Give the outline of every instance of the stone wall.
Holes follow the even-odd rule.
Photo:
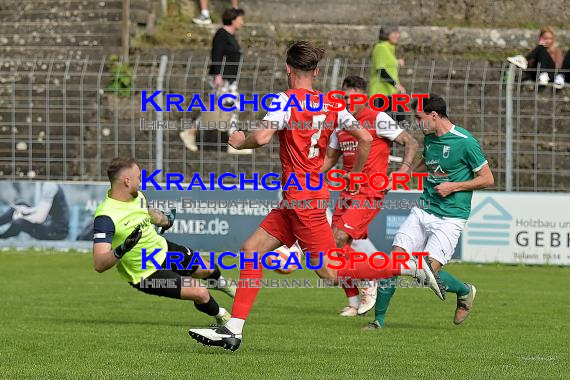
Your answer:
[[[244,0],[241,4],[246,11],[246,28],[240,33],[243,47],[261,51],[268,50],[276,53],[282,50],[289,40],[303,38],[316,40],[336,54],[351,56],[366,56],[377,37],[379,25],[389,20],[399,22],[402,26],[401,52],[420,55],[474,55],[480,58],[497,59],[499,53],[509,54],[531,48],[536,43],[538,25],[549,24],[562,27],[558,32],[558,40],[563,48],[570,49],[570,30],[564,30],[570,23],[567,1],[559,0],[512,1],[436,0],[412,0],[405,2],[393,0],[374,1],[370,0],[317,0],[308,2],[303,0]],[[121,38],[122,0],[2,0],[0,4],[0,55],[5,57],[34,56],[66,58],[98,57],[104,54],[120,52]],[[220,24],[222,10],[230,4],[225,1],[211,1],[211,11],[216,25],[201,27],[188,23],[187,28],[194,37],[187,42],[187,48],[204,48],[209,46],[213,34]],[[141,30],[160,16],[160,0],[131,0],[131,31]],[[198,9],[197,1],[178,0],[181,11],[189,17]]]
[[[322,24],[377,25],[388,20],[396,21],[403,25],[416,26],[436,25],[455,26],[470,26],[490,28],[518,28],[522,26],[554,25],[560,27],[568,27],[570,16],[567,0],[540,0],[528,1],[506,0],[411,0],[404,1],[396,0],[351,0],[318,0],[314,1],[296,0],[281,1],[277,0],[244,0],[239,4],[245,9],[250,20],[255,22],[314,23]],[[217,12],[228,6],[228,1],[212,2]]]
[[[20,57],[41,57],[72,58],[99,57],[105,54],[120,53],[121,43],[122,0],[36,0],[32,1],[2,0],[0,4],[0,56],[11,58]],[[152,13],[156,12],[156,0],[131,0],[131,25],[133,29],[139,24],[145,24]]]
[[[398,47],[399,53],[411,57],[435,58],[446,56],[482,60],[502,60],[513,53],[526,53],[537,44],[537,31],[526,29],[501,29],[425,26],[401,26],[401,41]],[[364,25],[312,24],[295,23],[249,23],[238,33],[242,48],[250,52],[281,54],[285,50],[287,43],[293,40],[306,39],[316,42],[330,53],[339,56],[366,58],[370,55],[371,48],[377,42],[378,28]],[[188,30],[193,38],[185,40],[184,49],[206,49],[210,47],[212,37],[220,25],[203,26],[189,25]],[[565,50],[570,49],[570,30],[558,30],[557,35],[558,44]]]

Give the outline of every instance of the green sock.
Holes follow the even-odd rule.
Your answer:
[[[391,283],[389,280],[382,280],[381,284],[385,286],[378,286],[377,291],[377,297],[375,305],[375,318],[381,326],[384,326],[384,320],[390,301],[396,290],[396,281],[397,277],[396,275]]]
[[[456,293],[460,297],[468,295],[471,289],[464,283],[449,273],[441,269],[438,273],[441,280],[446,289],[447,292]]]

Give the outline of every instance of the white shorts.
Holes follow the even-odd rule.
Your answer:
[[[393,245],[403,248],[407,253],[418,252],[428,252],[430,257],[444,265],[451,259],[453,255],[460,236],[468,220],[457,218],[440,217],[430,214],[419,208],[413,207],[409,215],[400,227],[394,239]]]

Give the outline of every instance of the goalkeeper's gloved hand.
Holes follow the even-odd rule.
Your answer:
[[[166,215],[168,219],[168,225],[164,227],[162,227],[160,233],[161,235],[166,231],[172,227],[174,222],[176,213],[176,209],[170,209],[170,212],[164,215]]]
[[[142,232],[140,226],[137,226],[125,240],[123,243],[113,250],[114,256],[118,259],[120,259],[129,251],[136,245],[142,236]]]

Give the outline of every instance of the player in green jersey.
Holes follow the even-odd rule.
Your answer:
[[[415,167],[414,172],[423,172],[428,171],[429,175],[424,184],[424,190],[420,199],[429,204],[427,209],[413,208],[395,236],[392,251],[399,252],[428,251],[434,270],[438,271],[447,292],[457,293],[457,306],[454,319],[454,324],[461,324],[468,316],[472,308],[477,289],[472,285],[464,283],[445,271],[440,270],[452,257],[462,231],[470,215],[473,190],[484,189],[494,184],[494,178],[478,141],[466,130],[454,124],[448,118],[445,100],[434,94],[429,94],[429,99],[423,100],[423,111],[418,111],[415,104],[415,121],[420,124],[425,135],[423,157]],[[377,329],[383,327],[385,315],[391,298],[396,289],[392,283],[388,286],[379,286],[375,308],[375,320],[368,325],[367,329]]]
[[[216,318],[217,323],[225,323],[232,317],[225,309],[219,306],[207,289],[185,279],[189,277],[211,280],[218,285],[218,289],[233,297],[235,293],[235,287],[223,286],[228,283],[221,275],[219,268],[211,269],[202,269],[197,266],[190,266],[193,250],[169,241],[157,233],[155,226],[162,227],[161,234],[172,226],[174,221],[174,210],[167,214],[155,209],[146,208],[146,200],[139,190],[141,182],[141,171],[136,161],[129,158],[114,158],[109,166],[107,171],[111,186],[106,198],[95,211],[94,230],[93,261],[95,270],[100,273],[116,266],[122,278],[129,282],[133,287],[145,293],[172,298],[194,301],[195,307],[200,311]],[[142,248],[148,251],[147,255],[160,248],[160,252],[153,257],[164,269],[158,270],[152,265],[146,265],[147,269],[142,269]],[[174,263],[170,264],[170,268],[165,268],[166,252],[178,252],[183,256],[181,269]]]

